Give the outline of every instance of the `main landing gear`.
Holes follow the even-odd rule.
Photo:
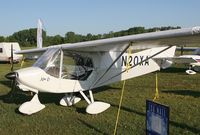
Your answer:
[[[110,107],[110,104],[102,102],[94,102],[94,100],[93,95],[91,90],[89,90],[89,96],[90,98],[87,97],[83,91],[80,91],[80,93],[89,105],[87,106],[86,111],[89,114],[98,114],[106,110]],[[77,103],[82,99],[78,97],[77,97],[72,94],[66,94],[65,97],[64,97],[60,100],[60,104],[63,106],[71,106]]]
[[[80,93],[84,98],[89,105],[87,106],[86,111],[88,114],[98,114],[106,110],[110,107],[110,104],[104,102],[94,101],[93,95],[91,90],[89,90],[90,100],[89,99],[83,92],[84,91],[80,91]]]

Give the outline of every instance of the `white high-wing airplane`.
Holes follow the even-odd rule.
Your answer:
[[[39,53],[44,52],[32,67],[21,69],[7,74],[6,77],[16,82],[19,88],[24,91],[31,91],[35,93],[31,101],[25,102],[19,107],[19,111],[24,114],[30,115],[41,110],[46,107],[38,99],[38,92],[61,93],[67,94],[60,100],[60,104],[64,106],[70,106],[78,102],[82,99],[75,96],[74,93],[80,93],[88,104],[86,112],[90,114],[97,114],[102,112],[109,108],[110,104],[107,103],[94,101],[92,90],[95,88],[116,82],[144,75],[161,69],[169,67],[172,63],[169,59],[174,56],[176,45],[185,44],[190,44],[190,38],[195,38],[197,42],[200,42],[200,27],[192,27],[194,28],[189,28],[156,32],[114,38],[92,41],[69,44],[63,44],[49,47],[26,50],[16,52],[16,54],[21,54],[28,55],[32,53]],[[129,53],[128,49],[133,49],[134,53]],[[85,93],[89,91],[89,96]]]

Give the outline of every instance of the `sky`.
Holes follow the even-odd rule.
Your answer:
[[[200,10],[199,6],[200,4],[200,0],[0,0],[0,36],[8,36],[13,34],[13,33],[24,29],[35,28],[37,27],[37,21],[40,17],[44,25],[44,29],[47,31],[47,35],[58,35],[64,36],[66,32],[72,31],[78,34],[85,34],[89,33],[96,34],[102,34],[107,33],[111,31],[118,31],[127,29],[133,27],[139,26],[143,26],[147,28],[153,27],[168,26],[173,26],[190,27],[200,25]]]

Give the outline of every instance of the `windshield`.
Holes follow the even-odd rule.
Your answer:
[[[60,53],[56,53],[61,49],[57,48],[53,49],[54,48],[50,49],[49,49],[42,55],[41,56],[34,64],[33,67],[38,67],[42,69],[45,69],[47,66],[48,65],[53,62],[51,61],[56,57],[54,56],[59,54]]]
[[[36,67],[38,67],[42,69],[48,73],[49,74],[55,77],[59,77],[60,67],[60,56],[61,50],[58,48],[50,48],[52,49],[48,49],[36,62],[33,66]]]
[[[74,53],[63,51],[59,48],[50,48],[52,49],[48,49],[36,62],[33,66],[36,67],[38,67],[42,69],[48,74],[55,77],[65,79],[82,80],[86,80],[89,76],[93,70],[93,66],[92,59],[88,57],[80,55],[76,53]]]

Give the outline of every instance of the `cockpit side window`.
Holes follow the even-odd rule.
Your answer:
[[[63,60],[62,77],[64,79],[82,80],[86,80],[89,76],[91,73],[93,69],[93,64],[91,58],[82,56],[77,54],[73,53],[64,52]]]

